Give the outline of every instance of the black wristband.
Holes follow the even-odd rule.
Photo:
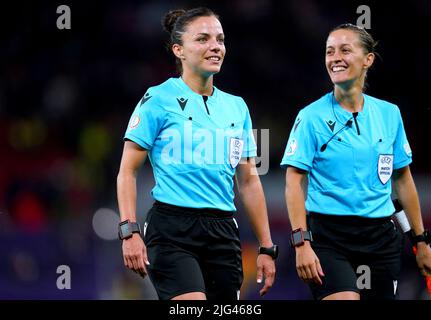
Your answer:
[[[278,256],[279,252],[278,247],[277,245],[273,245],[273,246],[268,248],[264,247],[259,247],[258,254],[265,254],[270,256],[275,260]]]
[[[411,240],[414,245],[415,245],[419,242],[425,242],[426,244],[430,244],[431,242],[431,234],[429,230],[425,230],[422,234],[418,235],[413,235],[413,231],[412,233]]]
[[[141,233],[141,229],[139,223],[135,222],[130,222],[130,220],[127,220],[120,222],[118,228],[118,235],[120,240],[124,240],[132,237],[134,232],[135,233]]]
[[[313,241],[312,233],[311,231],[303,230],[302,228],[298,228],[298,229],[293,230],[291,234],[291,243],[292,247],[298,247],[304,245],[304,242],[307,241]]]

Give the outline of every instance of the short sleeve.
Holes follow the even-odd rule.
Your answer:
[[[393,148],[394,158],[394,163],[393,168],[398,169],[402,168],[408,165],[412,162],[412,153],[405,131],[400,111],[397,107],[397,129]]]
[[[287,166],[293,166],[309,172],[311,170],[313,161],[316,151],[316,147],[317,143],[312,124],[311,118],[307,112],[303,108],[299,113],[295,121],[290,134],[281,164],[281,168],[287,168]]]
[[[243,150],[242,157],[256,157],[257,155],[257,148],[255,140],[253,133],[253,130],[251,118],[249,112],[248,108],[245,104],[246,110],[246,117],[244,122],[243,133],[243,137],[244,145]]]
[[[145,149],[150,150],[152,147],[161,130],[166,117],[165,111],[157,102],[157,97],[152,95],[150,89],[139,102],[136,107],[130,119],[124,138],[126,140],[130,140],[136,143]]]

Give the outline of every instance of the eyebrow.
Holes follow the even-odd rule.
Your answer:
[[[206,33],[199,33],[194,36],[212,36],[210,34]],[[218,33],[217,36],[221,36],[220,35],[224,36],[224,33]]]
[[[353,44],[347,43],[343,43],[338,46],[346,46],[346,45],[350,46]],[[326,49],[334,49],[334,46],[327,46]]]

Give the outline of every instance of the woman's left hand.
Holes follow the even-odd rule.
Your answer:
[[[257,258],[257,282],[261,284],[263,277],[265,278],[264,287],[260,291],[260,296],[264,296],[267,293],[274,283],[276,270],[275,267],[275,263],[274,259],[270,256],[265,254],[259,254]]]
[[[423,276],[431,276],[431,249],[429,245],[424,242],[419,242],[418,241],[416,249],[417,248],[416,260],[420,271]]]

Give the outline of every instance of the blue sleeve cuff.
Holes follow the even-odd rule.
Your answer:
[[[404,167],[405,167],[411,163],[412,163],[412,158],[407,158],[407,159],[401,162],[395,164],[395,162],[393,168],[395,170],[400,169]]]
[[[250,150],[246,151],[243,152],[241,157],[243,158],[248,157],[256,157],[257,155],[257,151],[255,148],[254,150]]]
[[[125,140],[127,139],[137,144],[142,147],[142,148],[147,150],[151,150],[152,146],[144,141],[138,137],[130,134],[128,134],[124,136],[123,140]]]
[[[292,166],[308,172],[311,170],[311,167],[303,163],[296,161],[288,160],[290,161],[282,162],[280,165],[282,168],[287,169],[288,166]]]

